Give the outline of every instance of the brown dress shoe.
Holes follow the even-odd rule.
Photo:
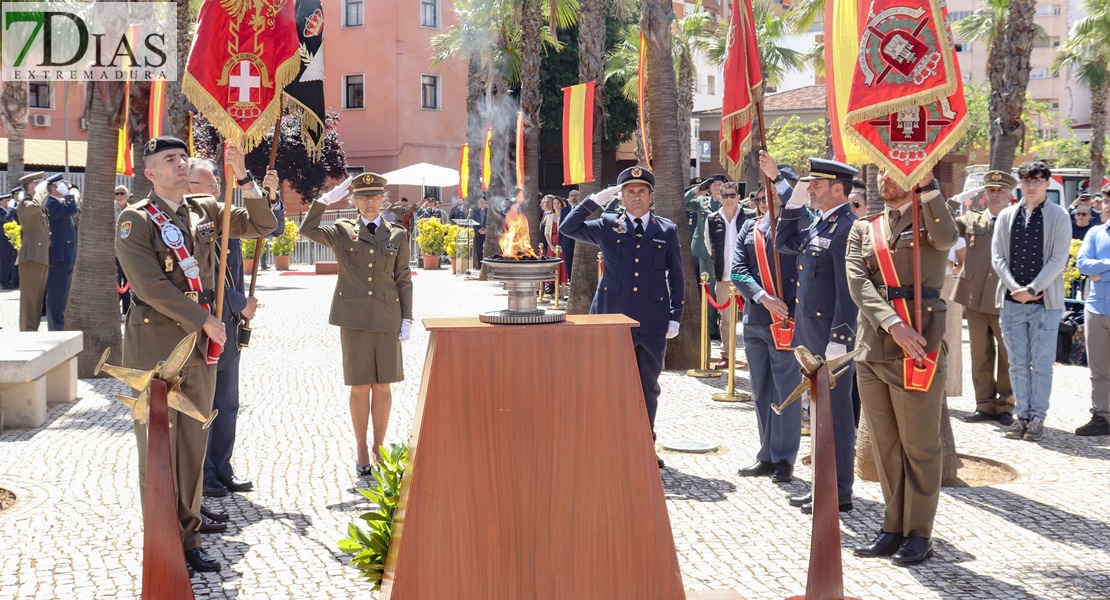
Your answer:
[[[201,523],[197,530],[199,533],[221,533],[227,531],[227,523],[219,523],[203,515],[202,514]]]

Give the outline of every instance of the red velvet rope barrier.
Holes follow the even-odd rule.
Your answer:
[[[128,280],[122,288],[120,288],[117,283],[117,289],[120,294],[126,293],[129,291],[130,287],[130,283]]]
[[[703,283],[704,292],[706,296],[708,303],[716,309],[716,310],[721,311],[725,310],[730,304],[734,296],[730,296],[729,299],[722,304],[717,304],[711,291],[708,283]]]

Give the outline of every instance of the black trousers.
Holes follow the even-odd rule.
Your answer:
[[[15,264],[17,252],[9,243],[4,242],[0,244],[0,286],[7,288],[13,288],[18,286],[18,270]]]
[[[49,331],[59,331],[64,329],[64,316],[74,264],[73,262],[61,262],[51,264],[48,273],[45,299],[46,317]]]
[[[131,299],[130,290],[126,288],[128,281],[117,259],[116,261],[117,277],[117,289],[125,289],[126,291],[119,293],[121,304],[121,310],[122,314],[126,314],[131,306]]]
[[[649,334],[632,332],[632,338],[637,364],[645,401],[650,427],[654,439],[654,427],[658,404],[658,399],[661,391],[658,381],[661,372],[666,351],[667,342],[665,334]]]
[[[235,356],[228,369],[216,371],[216,379],[213,409],[220,411],[217,418],[213,420],[208,433],[207,450],[204,461],[204,480],[217,478],[230,479],[234,474],[231,462],[236,434],[237,418],[239,410],[239,356]],[[228,343],[235,343],[235,340],[229,338]]]

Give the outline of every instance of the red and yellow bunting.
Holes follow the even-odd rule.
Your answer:
[[[459,195],[461,199],[466,199],[468,196],[469,170],[469,145],[464,143],[461,149],[460,155],[459,172],[460,176],[459,191]]]
[[[646,125],[646,99],[645,95],[647,72],[647,51],[645,35],[641,32],[639,38],[638,77],[638,105],[639,129],[647,164],[645,166],[651,169],[651,159],[650,140],[648,139]]]
[[[492,129],[487,127],[483,148],[482,175],[481,179],[482,183],[481,187],[483,191],[488,190],[492,173],[492,163],[491,159],[492,151]]]
[[[522,111],[518,111],[516,129],[516,163],[515,167],[516,183],[518,190],[523,190],[525,184],[524,155],[524,117]]]
[[[155,138],[163,136],[166,81],[162,79],[158,79],[151,82],[151,86],[148,116],[148,128],[149,138]]]
[[[594,82],[581,84],[563,88],[563,156],[564,186],[593,181],[593,143],[595,93]]]

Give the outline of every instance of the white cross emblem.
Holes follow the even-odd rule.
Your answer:
[[[230,87],[238,90],[238,102],[243,103],[251,103],[250,93],[252,89],[261,88],[261,78],[250,74],[250,61],[242,60],[239,64],[238,75],[232,75],[229,79]]]

